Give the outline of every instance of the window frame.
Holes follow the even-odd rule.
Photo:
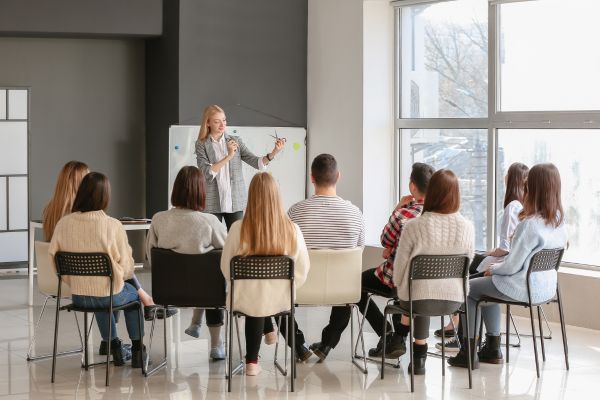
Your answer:
[[[400,35],[402,28],[402,8],[423,4],[438,4],[449,0],[409,0],[391,2],[394,9],[394,41],[395,60],[394,71],[394,109],[395,117],[394,132],[396,148],[396,184],[395,193],[399,199],[401,187],[402,165],[399,158],[403,144],[401,129],[488,129],[487,178],[487,247],[494,248],[497,244],[496,218],[497,212],[496,199],[497,173],[496,162],[498,151],[498,129],[600,129],[600,110],[554,111],[500,111],[500,54],[500,27],[501,7],[503,3],[532,0],[488,1],[488,118],[401,118],[402,72],[402,41]],[[580,264],[565,261],[570,267],[598,270],[600,265]]]

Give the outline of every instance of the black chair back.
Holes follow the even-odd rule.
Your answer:
[[[112,264],[109,256],[104,253],[78,253],[64,252],[58,251],[55,256],[55,260],[57,275],[60,276],[103,276],[112,277]]]
[[[529,267],[530,273],[548,271],[553,269],[558,270],[564,252],[564,248],[556,248],[554,249],[542,249],[537,253],[532,256]]]
[[[433,279],[445,279],[458,278],[462,279],[468,276],[469,258],[465,255],[418,255],[411,260],[410,275],[410,280]]]
[[[275,279],[294,280],[294,260],[287,256],[234,256],[231,261],[231,280],[266,279]]]
[[[155,303],[165,306],[184,307],[215,308],[225,307],[226,298],[226,282],[220,268],[221,250],[216,250],[203,254],[182,254],[170,250],[158,248],[152,248],[151,252],[152,266],[152,295]]]

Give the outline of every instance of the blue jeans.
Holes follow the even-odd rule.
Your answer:
[[[131,309],[124,311],[127,330],[131,340],[140,340],[144,335],[143,313],[136,309]],[[74,294],[71,299],[76,306],[90,308],[109,308],[110,304],[110,296],[101,297],[76,295]],[[130,284],[126,282],[121,292],[112,296],[113,300],[113,306],[118,306],[129,303],[133,301],[139,301],[139,297],[135,288]],[[103,341],[109,341],[109,312],[94,313]],[[112,339],[118,338],[115,317],[116,313],[113,313],[113,317],[110,322],[112,331]],[[141,331],[137,326],[141,321]]]
[[[469,338],[475,338],[475,330],[479,325],[479,321],[475,320],[476,303],[484,296],[488,296],[504,300],[514,300],[498,291],[492,281],[491,275],[470,280],[470,289],[467,301],[467,307],[469,315]],[[492,304],[486,305],[482,302],[481,311],[487,334],[495,336],[499,336],[501,327],[501,309],[499,304]],[[462,332],[464,333],[466,337],[466,332]]]

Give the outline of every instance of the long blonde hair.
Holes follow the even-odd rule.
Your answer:
[[[84,176],[89,172],[89,168],[85,163],[78,161],[69,161],[61,170],[58,177],[54,193],[51,199],[43,211],[42,218],[45,241],[50,241],[57,223],[64,216],[70,213],[72,208],[75,197],[80,184]]]
[[[205,108],[203,112],[201,125],[198,138],[198,141],[202,143],[206,140],[210,132],[210,129],[208,125],[208,121],[214,114],[219,113],[224,113],[223,109],[217,105],[210,105]]]
[[[253,255],[292,255],[296,250],[296,231],[292,222],[283,209],[281,198],[276,181],[269,173],[264,172],[255,174],[250,184],[248,196],[248,202],[244,217],[242,221],[240,239],[240,255],[244,256]]]

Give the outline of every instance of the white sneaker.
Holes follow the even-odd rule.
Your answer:
[[[199,338],[200,334],[201,326],[201,324],[190,324],[190,326],[184,330],[186,334],[195,338]]]
[[[455,337],[454,337],[445,340],[445,351],[448,352],[455,353],[459,352],[460,349],[460,345],[455,335]],[[440,350],[441,351],[442,350],[442,346],[441,342],[435,345],[436,349]]]
[[[277,328],[274,328],[274,330],[264,335],[264,343],[267,345],[271,345],[276,343],[277,342],[277,338],[278,332]]]
[[[261,366],[257,363],[246,363],[245,366],[245,372],[247,376],[255,376],[259,374],[260,374],[261,370],[262,370]]]

